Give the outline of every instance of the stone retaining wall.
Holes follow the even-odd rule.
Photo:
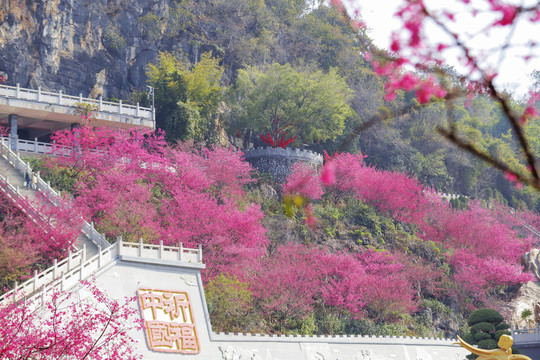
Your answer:
[[[279,182],[284,183],[287,178],[290,174],[294,163],[303,162],[311,166],[316,169],[323,165],[323,157],[319,154],[309,150],[305,150],[286,148],[275,148],[267,147],[265,148],[258,148],[246,150],[244,152],[245,159],[255,168],[262,172],[270,175],[275,180]]]

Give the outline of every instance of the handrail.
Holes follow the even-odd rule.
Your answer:
[[[132,256],[142,258],[149,258],[171,260],[185,262],[193,262],[202,263],[202,244],[196,249],[184,248],[181,242],[176,246],[164,246],[162,241],[157,244],[144,244],[142,238],[140,238],[138,243],[123,242],[122,238],[120,235],[117,239],[117,243],[119,248],[119,255]]]
[[[18,151],[29,152],[41,154],[48,154],[52,152],[53,145],[49,143],[41,142],[37,141],[37,137],[35,140],[31,140],[17,139],[17,147]],[[11,139],[5,135],[4,137],[0,136],[0,142],[4,143],[8,148],[11,140]]]
[[[181,242],[178,247],[164,246],[161,241],[159,245],[145,244],[140,240],[136,243],[123,242],[120,236],[117,242],[103,249],[98,248],[98,253],[90,258],[86,259],[86,249],[84,248],[74,253],[69,253],[68,257],[58,262],[54,260],[54,265],[39,273],[35,270],[34,277],[19,285],[17,283],[14,289],[0,296],[0,304],[8,299],[13,301],[17,301],[23,298],[27,298],[35,294],[41,289],[41,297],[42,305],[48,292],[53,289],[57,289],[61,291],[75,285],[79,280],[83,280],[114,261],[120,255],[126,255],[140,258],[163,259],[168,257],[163,255],[163,250],[172,253],[177,253],[175,261],[191,261],[194,254],[197,258],[197,261],[202,261],[202,247],[195,249],[184,248]],[[153,250],[149,252],[148,249]]]
[[[537,322],[535,328],[530,328],[516,329],[512,326],[510,330],[511,332],[511,336],[513,337],[515,345],[532,344],[538,344],[540,341],[540,328]]]
[[[21,296],[28,296],[34,293],[44,286],[59,278],[60,275],[72,270],[81,264],[86,261],[86,249],[84,248],[73,253],[69,251],[68,256],[64,259],[58,262],[56,258],[53,262],[53,265],[41,272],[34,271],[34,275],[32,278],[21,284],[15,283],[15,287],[10,291],[5,293],[0,296],[0,304],[7,299],[17,294],[21,294]]]
[[[21,88],[18,82],[16,86],[0,85],[0,96],[9,97],[18,99],[65,106],[77,106],[77,104],[85,103],[94,105],[98,111],[116,114],[125,115],[149,119],[155,122],[155,113],[154,109],[139,106],[139,104],[135,105],[129,105],[123,104],[121,99],[118,103],[106,101],[103,101],[101,95],[99,99],[95,99],[84,97],[80,94],[78,96],[65,95],[61,90],[57,93],[54,92],[42,91],[40,86],[37,90],[25,88]]]
[[[5,190],[5,195],[17,204],[20,204],[20,199],[21,201],[22,196],[19,192],[19,187],[16,187],[9,183],[9,178],[6,176],[0,175],[0,184],[4,185],[3,187]],[[22,211],[27,215],[35,222],[38,221],[35,219],[41,218],[38,210],[29,202],[27,202],[26,207],[20,206],[21,211]]]
[[[23,162],[20,157],[20,153],[15,153],[2,142],[0,142],[0,155],[4,156],[13,167],[23,175],[27,172],[32,172],[32,170],[28,163]],[[93,226],[83,219],[82,232],[97,246],[103,248],[109,247],[110,243],[105,239],[104,235],[100,234]],[[59,206],[60,195],[53,189],[52,189],[49,182],[45,182],[41,177],[39,171],[37,173],[36,171],[37,179],[36,189],[42,192],[54,206]]]

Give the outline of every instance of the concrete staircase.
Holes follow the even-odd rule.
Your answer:
[[[24,175],[28,171],[32,171],[28,164],[23,162],[20,158],[20,154],[12,151],[8,148],[6,144],[0,143],[0,191],[13,200],[27,215],[36,221],[40,216],[38,209],[43,200],[41,196],[37,196],[40,191],[52,205],[58,206],[61,197],[40,177],[39,172],[36,173],[38,180],[35,190],[26,187]],[[84,221],[81,232],[77,240],[76,247],[78,249],[86,248],[87,256],[91,257],[98,253],[100,249],[106,249],[110,244],[102,235],[98,233],[92,225]],[[26,197],[27,202],[21,200]],[[81,217],[77,214],[74,214],[75,217]]]

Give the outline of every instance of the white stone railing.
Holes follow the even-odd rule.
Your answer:
[[[510,212],[516,220],[517,220],[521,223],[523,227],[532,233],[538,238],[540,238],[540,232],[535,228],[527,223],[521,218],[519,217],[514,209],[510,209]],[[535,246],[539,246],[540,244],[540,243],[536,242]]]
[[[20,187],[16,185],[15,186],[8,181],[10,181],[9,177],[0,174],[0,188],[4,189],[5,196],[16,204],[18,204],[21,211],[27,215],[32,221],[37,222],[37,219],[41,218],[39,211],[28,201],[22,202],[23,198],[20,192]]]
[[[540,344],[540,329],[538,323],[537,323],[535,328],[531,328],[517,329],[511,328],[511,335],[514,340],[514,344],[517,346],[521,345],[536,344]]]
[[[0,156],[2,156],[24,177],[25,172],[33,172],[28,163],[23,162],[20,157],[20,153],[13,152],[3,141],[0,145]],[[83,220],[82,231],[96,246],[103,248],[109,247],[110,243],[105,238],[105,237],[96,230],[93,225]],[[41,177],[39,171],[36,172],[37,178],[36,190],[41,191],[54,206],[59,206],[61,199],[58,193],[50,187],[50,182],[45,182]]]
[[[68,256],[64,259],[60,261],[54,260],[52,266],[41,272],[34,271],[34,275],[32,278],[21,284],[15,283],[15,287],[10,291],[0,296],[0,304],[7,299],[12,299],[14,295],[15,298],[32,295],[45,286],[53,282],[81,265],[86,259],[86,249],[84,248],[73,253],[69,251]]]
[[[5,300],[16,301],[36,295],[40,291],[42,304],[46,301],[47,295],[53,290],[63,291],[76,285],[81,280],[86,279],[111,263],[121,256],[126,256],[130,258],[167,260],[187,263],[192,262],[202,263],[202,248],[194,249],[184,248],[181,242],[178,247],[164,246],[162,242],[158,245],[144,244],[141,239],[138,243],[123,242],[120,236],[117,242],[104,249],[99,248],[97,254],[86,260],[86,249],[84,248],[74,253],[70,253],[67,258],[59,262],[55,260],[53,266],[40,273],[35,272],[34,277],[19,285],[17,283],[14,289],[0,296],[0,304]]]
[[[430,197],[440,199],[444,198],[448,200],[462,198],[469,198],[469,196],[457,194],[451,194],[439,192],[428,190],[424,190],[424,194]]]
[[[47,154],[51,153],[53,146],[52,144],[43,142],[38,142],[37,138],[34,140],[27,140],[17,139],[17,147],[18,151],[29,152],[41,154]],[[10,137],[0,137],[0,141],[8,147],[10,147],[10,142],[12,141]]]
[[[243,150],[244,156],[246,160],[263,157],[270,158],[285,158],[295,160],[302,160],[307,162],[311,162],[315,164],[322,165],[323,161],[323,157],[319,154],[310,150],[304,150],[296,148],[283,148],[261,147]]]
[[[120,251],[119,255],[130,257],[147,258],[185,262],[202,263],[202,247],[200,244],[198,249],[184,248],[181,242],[178,247],[168,246],[164,246],[162,241],[158,244],[160,245],[146,244],[140,238],[138,243],[123,242],[120,236],[116,242],[122,246],[119,246]]]
[[[62,156],[69,157],[71,153],[72,147],[68,146],[60,145],[54,146],[54,144],[42,142],[37,141],[37,137],[35,140],[25,140],[17,139],[17,146],[18,152],[27,152],[50,155],[51,156],[59,156],[60,152]],[[0,143],[3,143],[6,147],[11,148],[10,144],[12,140],[10,137],[4,137],[0,136]],[[101,152],[101,150],[90,149],[86,151],[95,152]],[[53,153],[53,149],[55,150]]]
[[[77,96],[64,95],[62,91],[56,93],[52,92],[42,91],[40,87],[36,90],[23,88],[17,83],[16,87],[4,85],[0,85],[0,96],[8,97],[42,103],[59,105],[64,106],[75,107],[83,103],[94,105],[99,112],[103,112],[141,118],[155,122],[155,112],[150,108],[140,107],[138,103],[136,106],[123,104],[121,99],[118,103],[103,101],[101,97],[98,99],[84,98],[81,93]]]

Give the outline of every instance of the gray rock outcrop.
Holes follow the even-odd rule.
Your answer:
[[[527,271],[529,271],[535,276],[537,280],[540,280],[540,249],[531,249],[531,250],[523,255],[521,259],[521,262]]]
[[[104,98],[111,97],[123,98],[136,89],[145,90],[145,69],[148,63],[156,59],[160,50],[178,50],[183,46],[181,42],[174,41],[166,33],[168,29],[165,20],[176,2],[165,0],[49,0],[31,2],[19,0],[0,0],[0,70],[6,72],[9,78],[8,85],[19,83],[23,87],[36,89],[39,85],[45,90],[61,90],[68,94],[96,97],[101,94]]]

